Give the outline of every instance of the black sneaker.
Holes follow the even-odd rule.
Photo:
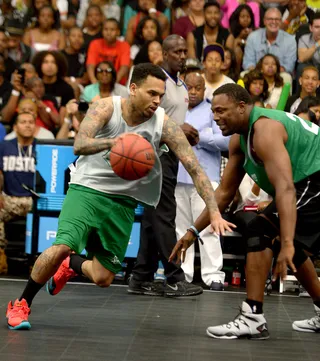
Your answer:
[[[129,286],[127,290],[128,293],[140,295],[159,296],[164,296],[164,285],[163,281],[156,281],[150,282],[138,281],[136,280],[132,277],[130,277],[129,282]]]
[[[203,293],[203,291],[202,287],[195,285],[184,280],[185,281],[180,281],[174,284],[172,284],[166,283],[166,285],[164,291],[164,295],[167,297],[179,297],[192,296],[199,295]]]
[[[221,281],[215,282],[217,281],[213,281],[210,286],[210,290],[218,291],[222,291],[224,290],[224,286],[222,282]]]

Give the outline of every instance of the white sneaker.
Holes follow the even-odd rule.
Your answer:
[[[231,339],[244,338],[264,340],[270,338],[269,334],[266,320],[263,314],[254,314],[250,306],[244,301],[240,310],[240,314],[232,321],[227,324],[216,326],[208,327],[206,332],[208,336],[219,339]]]
[[[309,293],[300,285],[299,286],[299,297],[310,297]]]
[[[297,331],[304,332],[319,332],[320,334],[320,308],[315,305],[314,306],[316,315],[312,318],[299,321],[294,321],[292,325],[292,328]]]

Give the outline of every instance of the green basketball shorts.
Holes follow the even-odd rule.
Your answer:
[[[124,258],[131,233],[134,220],[135,209],[137,205],[135,201],[128,197],[120,196],[115,196],[101,192],[80,185],[70,184],[59,218],[58,230],[56,240],[52,245],[66,245],[79,255],[85,248],[89,259],[91,259],[95,256],[104,267],[114,273],[118,273],[121,268],[121,264]]]

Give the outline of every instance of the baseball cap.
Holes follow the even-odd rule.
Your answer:
[[[24,31],[23,25],[18,19],[10,18],[6,20],[5,27],[6,33],[8,33],[8,35],[23,35]]]
[[[217,44],[213,44],[206,46],[203,52],[203,60],[204,62],[206,58],[209,53],[213,51],[218,52],[221,56],[223,62],[224,60],[224,49],[221,45],[216,43]]]

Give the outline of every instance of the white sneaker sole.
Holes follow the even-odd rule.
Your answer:
[[[258,333],[255,338],[255,335],[246,335],[238,336],[234,335],[228,336],[219,336],[212,334],[207,328],[206,332],[209,337],[216,339],[228,340],[239,339],[244,338],[252,340],[266,340],[270,338],[270,336],[269,335],[264,337],[258,336]]]
[[[312,333],[320,333],[320,329],[318,330],[314,330],[305,328],[301,328],[298,326],[294,324],[292,324],[293,331],[294,330],[299,332]]]
[[[209,332],[211,331],[206,330],[207,335],[212,338],[217,339],[222,339],[229,340],[236,339],[239,338],[235,335],[231,336],[217,336],[211,333]]]

